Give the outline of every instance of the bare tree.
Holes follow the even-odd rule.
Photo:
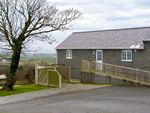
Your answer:
[[[10,51],[12,54],[11,60],[10,69],[5,86],[4,85],[3,90],[12,90],[15,82],[15,74],[18,67],[18,65],[20,58],[20,54],[21,54],[23,50],[28,48],[27,45],[36,40],[45,41],[46,41],[51,44],[55,41],[48,33],[55,31],[62,30],[60,31],[69,30],[71,26],[70,24],[72,21],[80,18],[82,14],[77,10],[72,8],[60,11],[61,10],[57,9],[55,5],[51,5],[45,0],[0,0],[0,40],[4,43],[1,43],[0,48],[3,49]]]

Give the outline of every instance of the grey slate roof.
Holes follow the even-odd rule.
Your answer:
[[[55,48],[56,49],[136,49],[144,49],[143,41],[150,41],[150,27],[139,27],[137,28],[132,28],[118,29],[106,30],[94,31],[78,32],[74,32],[66,39]]]

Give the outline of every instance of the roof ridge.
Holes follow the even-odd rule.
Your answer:
[[[124,30],[137,29],[139,29],[150,28],[150,26],[148,27],[140,27],[128,28],[115,29],[102,30],[89,31],[85,31],[77,32],[72,32],[75,33],[85,33],[98,32],[111,31]]]

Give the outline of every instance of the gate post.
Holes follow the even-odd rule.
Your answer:
[[[61,75],[59,75],[59,88],[61,88]]]
[[[39,79],[38,81],[39,78],[38,77],[38,68],[36,64],[35,66],[35,84],[38,84]]]

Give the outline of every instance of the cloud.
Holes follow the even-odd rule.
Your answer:
[[[52,34],[59,42],[59,43],[55,43],[52,45],[48,45],[44,43],[43,42],[41,46],[45,49],[54,49],[57,45],[69,36],[72,32],[79,31],[99,30],[108,29],[130,28],[133,27],[140,27],[149,26],[150,24],[150,1],[148,0],[103,0],[105,1],[99,0],[71,0],[73,1],[67,0],[47,0],[53,4],[57,2],[56,6],[61,10],[73,7],[77,9],[83,13],[83,18],[79,20],[72,22],[73,26],[74,29],[72,30],[66,31],[65,33],[61,32],[53,32]]]
[[[138,8],[140,9],[134,9],[130,11],[124,11],[126,12],[121,11],[117,11],[116,14],[116,16],[129,17],[133,17],[137,15],[143,15],[144,14],[149,15],[150,13],[150,9],[142,9]]]

